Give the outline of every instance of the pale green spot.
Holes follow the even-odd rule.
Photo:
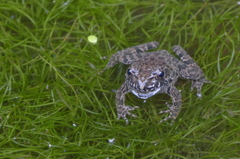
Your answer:
[[[94,44],[96,44],[98,39],[95,35],[91,35],[89,36],[88,37],[88,41]]]

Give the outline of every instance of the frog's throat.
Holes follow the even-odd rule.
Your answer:
[[[146,93],[142,93],[135,90],[132,90],[132,93],[139,98],[143,99],[147,99],[153,96],[159,92],[161,88],[157,88],[156,90],[147,92]]]

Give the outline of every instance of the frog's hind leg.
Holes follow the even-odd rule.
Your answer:
[[[179,57],[183,62],[184,63],[179,63],[178,69],[179,67],[180,71],[180,77],[183,78],[192,80],[192,84],[191,89],[192,91],[195,87],[197,90],[197,95],[200,99],[202,97],[201,92],[202,85],[205,83],[211,83],[211,81],[207,81],[205,78],[204,74],[202,70],[189,55],[181,46],[175,46],[174,45],[173,50]]]
[[[100,72],[98,73],[101,73],[105,71],[107,69],[114,66],[119,63],[128,64],[128,65],[134,63],[136,61],[137,61],[144,56],[146,55],[144,54],[140,54],[148,50],[153,49],[158,47],[159,43],[157,42],[150,42],[148,43],[147,43],[131,47],[124,50],[119,51],[113,54],[110,59],[108,63],[104,69]]]
[[[187,79],[198,80],[202,78],[204,78],[204,76],[203,72],[199,66],[195,62],[182,47],[178,46],[174,46],[173,49],[174,52],[178,55],[182,62],[177,66],[179,68],[180,72],[180,76],[183,78]]]
[[[188,56],[190,55],[180,46],[177,45],[173,47],[173,50],[185,64],[190,65],[196,64],[197,65],[191,57],[192,56]]]
[[[198,98],[202,98],[201,89],[203,84],[206,83],[213,83],[210,81],[208,81],[204,78],[200,80],[192,80],[191,91],[195,88],[197,89],[197,94]]]

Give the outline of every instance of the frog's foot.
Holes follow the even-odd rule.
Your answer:
[[[197,94],[198,98],[202,98],[201,89],[203,84],[206,83],[213,83],[210,81],[208,81],[204,79],[200,81],[193,80],[192,83],[191,88],[191,92],[195,87],[197,90]]]
[[[171,119],[172,121],[173,122],[174,122],[178,115],[179,111],[179,109],[178,109],[171,104],[167,103],[165,104],[168,106],[169,110],[161,111],[159,112],[160,114],[165,113],[169,113],[169,116],[166,118],[161,120],[160,123],[162,123],[163,122]]]
[[[126,121],[126,124],[128,124],[128,118],[127,120],[126,115],[131,115],[133,117],[138,117],[135,115],[130,113],[129,111],[131,111],[137,108],[140,108],[137,106],[132,107],[130,106],[121,106],[117,108],[118,119],[117,117],[118,121],[121,117]]]

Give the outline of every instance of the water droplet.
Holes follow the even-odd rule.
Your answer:
[[[66,2],[61,6],[65,6],[69,4],[69,0],[68,2]]]
[[[103,56],[105,57],[100,57],[100,59],[107,59],[107,56]]]
[[[76,127],[77,125],[73,123],[73,126]]]
[[[68,138],[64,136],[62,136],[62,139],[67,140],[68,140]]]
[[[93,64],[89,62],[87,62],[90,66],[91,68],[95,70],[96,69],[94,65],[95,64]]]
[[[48,141],[48,145],[50,149],[52,146]]]
[[[109,144],[113,144],[115,139],[115,138],[111,139],[108,139]]]

